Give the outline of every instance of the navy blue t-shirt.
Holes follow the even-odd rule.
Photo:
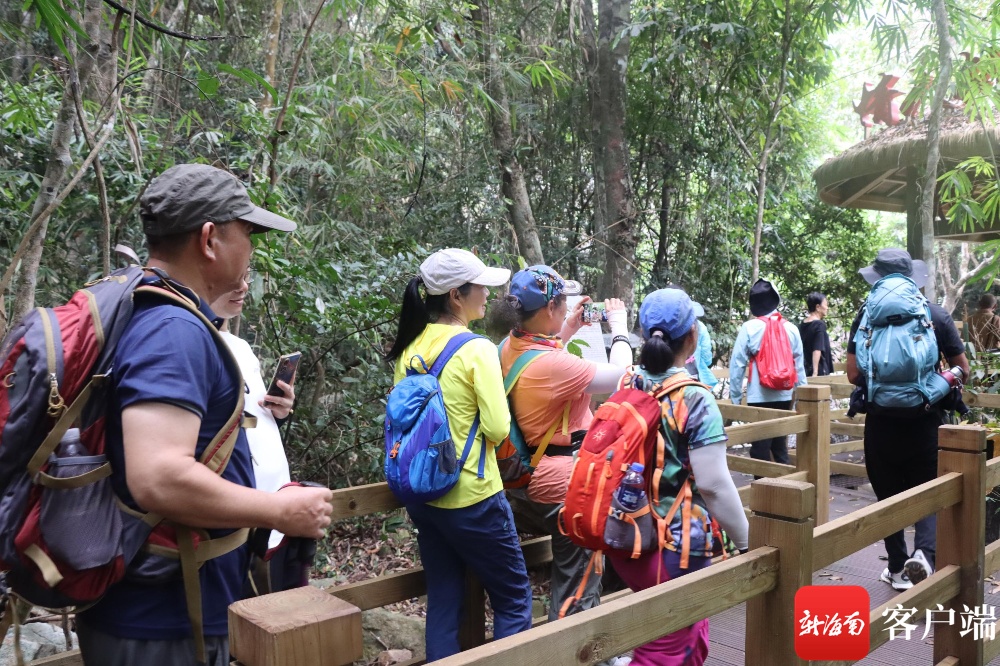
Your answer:
[[[119,497],[132,507],[139,508],[127,489],[121,426],[121,411],[129,406],[145,402],[168,403],[188,410],[202,417],[195,456],[199,456],[231,416],[237,393],[244,387],[234,382],[224,363],[211,333],[197,316],[181,307],[156,301],[152,298],[137,298],[135,313],[116,349],[112,375],[115,388],[108,411],[107,449],[114,471],[111,481]],[[149,640],[172,640],[192,637],[182,580],[179,573],[175,580],[161,585],[140,584],[126,580],[116,584],[98,604],[84,614],[85,621],[98,630],[122,638]],[[247,568],[248,549],[244,546],[226,555],[206,562],[200,570],[205,636],[222,636],[228,633],[227,607],[240,598],[242,584]],[[255,485],[250,453],[245,433],[241,427],[233,454],[222,477],[247,488]],[[211,321],[217,318],[205,303],[199,308]],[[209,530],[213,537],[227,534],[233,530]]]

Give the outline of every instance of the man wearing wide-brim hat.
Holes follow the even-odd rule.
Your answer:
[[[864,444],[866,470],[876,496],[882,500],[914,487],[937,477],[938,427],[943,423],[944,413],[940,406],[901,411],[888,408],[874,408],[870,403],[865,423]],[[903,529],[885,538],[885,543],[889,564],[879,578],[897,590],[905,590],[924,579],[933,572],[936,543],[936,516],[932,514],[915,524],[914,552],[908,557]],[[879,250],[874,263],[859,270],[860,275],[871,285],[890,275],[899,275],[909,278],[920,289],[926,285],[928,274],[924,261],[912,259],[906,251],[897,248]],[[930,303],[929,308],[938,350],[947,360],[948,367],[959,366],[967,377],[969,370],[962,340],[949,313],[935,303]],[[862,306],[852,325],[848,342],[846,366],[848,379],[855,385],[866,386],[866,379],[857,366],[855,338],[865,310]]]
[[[781,390],[762,385],[760,372],[756,367],[755,359],[760,351],[768,318],[781,315],[777,312],[781,298],[770,281],[760,279],[750,288],[749,305],[753,318],[742,325],[736,339],[730,358],[730,396],[733,404],[740,404],[744,397],[744,377],[748,377],[745,395],[747,405],[786,410],[791,409],[794,389]],[[751,443],[751,457],[760,460],[788,464],[787,437],[782,436],[758,441]],[[788,339],[796,374],[795,386],[804,385],[806,381],[801,337],[796,326],[789,322],[782,320]]]

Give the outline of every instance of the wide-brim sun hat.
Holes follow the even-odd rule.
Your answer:
[[[468,283],[490,287],[497,287],[507,283],[511,274],[509,269],[486,266],[476,255],[466,250],[455,248],[449,248],[432,253],[420,266],[420,275],[428,295],[442,295],[454,288],[458,288]]]
[[[660,330],[670,340],[679,340],[691,330],[696,320],[694,304],[689,297],[683,290],[671,288],[656,290],[644,298],[639,311],[639,320],[643,335],[647,339],[651,338],[654,329]]]
[[[861,268],[858,272],[869,284],[874,284],[879,280],[889,275],[898,274],[908,277],[919,287],[925,287],[929,274],[927,265],[924,261],[917,259],[912,259],[907,251],[899,248],[887,248],[879,251],[875,260],[872,265]]]
[[[765,316],[777,309],[780,304],[780,297],[771,282],[763,279],[758,279],[750,289],[749,298],[749,304],[751,312],[755,317],[760,317]]]
[[[180,164],[169,168],[152,180],[140,200],[140,215],[145,233],[152,237],[172,236],[199,228],[206,222],[224,223],[236,220],[244,220],[254,225],[253,233],[271,230],[290,232],[296,230],[296,222],[254,205],[245,187],[234,175],[212,166],[203,164]]]

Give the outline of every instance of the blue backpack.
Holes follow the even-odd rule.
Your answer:
[[[440,498],[453,488],[470,453],[479,429],[480,417],[478,411],[472,423],[466,443],[460,459],[456,459],[456,450],[438,378],[447,362],[466,342],[481,337],[472,333],[463,333],[451,338],[429,370],[422,357],[416,356],[426,372],[422,373],[408,367],[406,377],[397,384],[389,394],[386,407],[384,471],[389,488],[402,504],[424,503]],[[485,436],[481,436],[482,446],[477,477],[484,478],[486,455]]]
[[[861,321],[855,336],[857,366],[866,379],[867,397],[868,404],[884,408],[907,409],[931,405],[942,399],[950,387],[937,375],[938,349],[928,302],[911,279],[900,274],[892,274],[881,279],[873,286],[866,300]]]

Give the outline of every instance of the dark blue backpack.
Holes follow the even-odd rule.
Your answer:
[[[402,504],[424,503],[440,498],[454,487],[469,455],[479,429],[480,417],[478,411],[473,421],[461,458],[457,459],[456,450],[438,379],[445,365],[464,344],[480,336],[470,333],[463,333],[451,338],[429,370],[421,357],[416,357],[427,372],[419,373],[408,366],[406,377],[397,384],[389,394],[386,407],[384,471],[389,488]],[[483,479],[486,459],[485,437],[481,435],[482,447],[477,476]]]

